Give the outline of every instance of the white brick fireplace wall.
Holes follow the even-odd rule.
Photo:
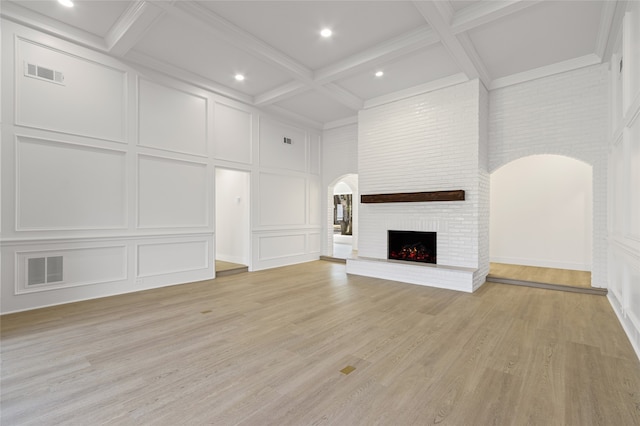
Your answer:
[[[361,204],[359,213],[360,223],[359,258],[347,262],[347,272],[351,273],[471,292],[484,283],[488,270],[488,156],[486,122],[488,115],[487,93],[478,81],[469,82],[362,111],[359,115],[358,160],[359,181],[361,194],[435,191],[463,189],[466,193],[466,201],[376,204]],[[438,265],[387,262],[387,230],[437,231],[437,247]]]

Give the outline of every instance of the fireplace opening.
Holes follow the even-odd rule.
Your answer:
[[[436,236],[436,232],[400,231],[388,230],[388,259],[427,263],[437,264],[437,253],[436,249],[437,245]]]

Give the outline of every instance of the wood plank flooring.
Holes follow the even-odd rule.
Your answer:
[[[517,280],[561,285],[584,288],[591,288],[591,273],[587,271],[580,271],[563,269],[539,267],[498,263],[491,262],[490,265],[490,271],[489,273],[491,277],[511,279]]]
[[[207,425],[614,425],[640,425],[640,364],[605,297],[487,283],[474,295],[345,274],[345,265],[319,261],[277,269],[234,275],[218,279],[3,316],[1,320],[1,365],[0,421],[1,425]],[[340,372],[347,366],[356,368],[347,375]]]

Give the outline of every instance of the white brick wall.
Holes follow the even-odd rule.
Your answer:
[[[592,285],[606,287],[607,281],[607,149],[608,103],[607,64],[593,66],[499,89],[490,92],[489,137],[489,173],[516,159],[535,154],[550,154],[565,155],[585,162],[593,166],[593,189],[594,193],[593,220],[593,254]]]
[[[486,93],[480,96],[480,83],[476,80],[360,112],[358,141],[359,145],[358,171],[361,194],[450,190],[463,189],[466,193],[466,201],[450,202],[364,204],[360,206],[359,256],[381,259],[387,258],[387,230],[436,231],[437,235],[438,265],[480,269],[475,279],[481,286],[488,270],[488,254],[483,256],[484,265],[480,266],[481,232],[483,252],[488,251],[488,174],[486,177],[486,136],[484,146],[480,147],[480,116],[487,117]],[[484,171],[480,174],[480,162]]]

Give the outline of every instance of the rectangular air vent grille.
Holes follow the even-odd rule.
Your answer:
[[[43,80],[62,85],[64,85],[64,75],[61,71],[57,71],[49,68],[25,62],[25,74],[26,76],[38,79]]]
[[[53,257],[30,258],[27,262],[27,282],[28,286],[39,285],[49,283],[55,283],[63,281],[63,256],[51,256]]]

